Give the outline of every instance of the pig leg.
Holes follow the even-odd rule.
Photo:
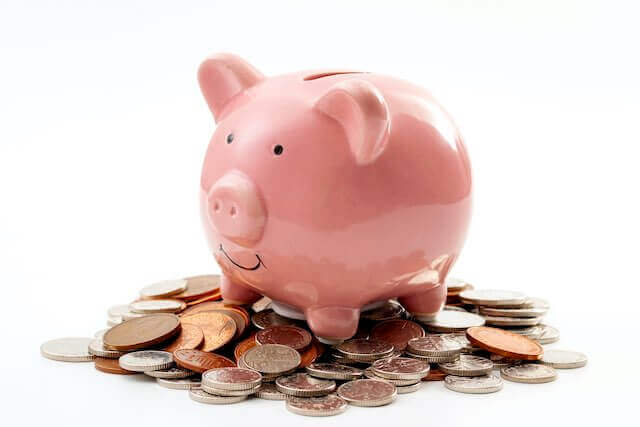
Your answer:
[[[444,305],[446,300],[447,292],[447,287],[441,283],[434,287],[421,293],[398,298],[398,301],[410,312],[415,316],[418,316],[425,319],[434,318]]]
[[[318,307],[308,308],[305,312],[305,316],[310,328],[319,340],[328,344],[333,344],[351,338],[357,331],[360,313],[359,308],[335,306]]]
[[[225,303],[241,305],[251,304],[261,298],[261,295],[240,284],[231,281],[227,276],[223,274],[221,280],[221,285],[220,285],[222,297]]]

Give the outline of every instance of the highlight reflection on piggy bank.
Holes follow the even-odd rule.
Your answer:
[[[217,54],[203,61],[198,73],[200,87],[218,125],[206,153],[201,180],[202,215],[210,247],[223,272],[221,291],[225,301],[242,304],[252,303],[262,295],[272,298],[275,311],[290,317],[305,318],[313,332],[324,341],[334,342],[354,336],[361,311],[395,297],[414,315],[424,318],[433,317],[442,307],[446,298],[445,278],[461,250],[470,218],[471,198],[470,164],[461,136],[449,116],[427,91],[407,82],[374,73],[335,71],[300,72],[269,78],[235,55]]]

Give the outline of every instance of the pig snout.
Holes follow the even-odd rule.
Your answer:
[[[251,247],[261,239],[267,218],[266,212],[258,190],[251,179],[241,172],[234,170],[227,173],[214,183],[208,194],[208,215],[213,225],[222,236],[239,245],[246,247]]]

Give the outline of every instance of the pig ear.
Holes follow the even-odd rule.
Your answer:
[[[257,70],[249,64],[237,56],[230,54],[223,53],[208,57],[200,66],[198,72],[198,80],[205,99],[216,121],[220,119],[223,111],[228,102],[236,95],[240,93],[264,79],[264,76]]]
[[[350,79],[332,86],[316,103],[314,108],[338,121],[346,132],[351,150],[358,165],[365,165],[374,162],[384,150],[388,142],[390,131],[390,116],[387,104],[379,90],[372,84],[364,80]]]

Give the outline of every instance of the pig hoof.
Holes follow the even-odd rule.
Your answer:
[[[421,320],[432,320],[444,306],[446,299],[446,286],[442,284],[438,284],[437,286],[421,293],[398,298],[398,301],[410,312],[417,318]]]
[[[322,342],[339,342],[350,338],[355,335],[358,326],[360,311],[358,308],[344,307],[334,307],[317,307],[307,309],[305,313],[309,326],[318,339]]]
[[[261,295],[241,285],[232,282],[225,276],[223,276],[220,284],[222,297],[225,303],[237,305],[244,305],[251,304],[261,298]]]

